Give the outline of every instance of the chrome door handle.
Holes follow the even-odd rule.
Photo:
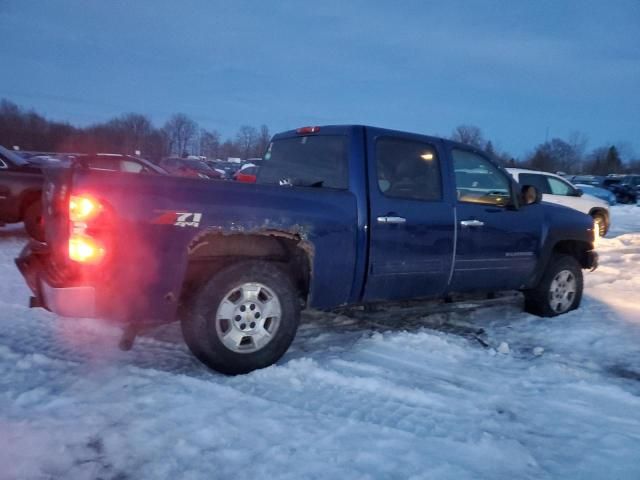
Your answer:
[[[477,220],[462,220],[464,221],[460,221],[461,226],[466,227],[479,227],[484,226],[484,222]]]
[[[406,219],[402,217],[394,216],[381,216],[377,217],[377,223],[390,224],[402,224],[406,223]]]

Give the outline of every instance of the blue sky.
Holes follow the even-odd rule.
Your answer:
[[[573,130],[585,133],[592,148],[608,142],[627,141],[640,155],[640,1],[398,1],[324,0],[320,2],[289,1],[121,0],[0,0],[0,55],[3,71],[0,80],[0,95],[52,118],[85,125],[131,111],[148,114],[159,126],[175,111],[191,115],[205,129],[215,128],[225,136],[234,134],[241,124],[268,124],[273,132],[308,124],[361,123],[447,136],[460,123],[476,124],[500,147],[520,156],[548,136],[566,138]]]

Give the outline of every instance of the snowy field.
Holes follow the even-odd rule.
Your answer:
[[[519,296],[501,297],[484,306],[430,314],[425,306],[346,315],[306,314],[291,351],[275,366],[233,379],[210,372],[191,357],[174,325],[139,338],[131,353],[117,350],[118,329],[97,321],[60,319],[42,310],[25,308],[29,293],[12,261],[27,238],[18,228],[0,229],[0,479],[318,479],[640,479],[640,206],[614,206],[612,232],[600,243],[601,267],[587,276],[582,309],[555,319],[541,319],[522,313]]]

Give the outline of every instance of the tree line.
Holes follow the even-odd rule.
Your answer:
[[[629,144],[599,146],[591,150],[587,150],[588,140],[582,133],[572,133],[567,139],[553,138],[538,145],[529,153],[518,159],[506,152],[497,150],[490,140],[486,140],[480,128],[474,125],[461,125],[456,127],[450,136],[453,140],[472,145],[484,151],[504,166],[526,168],[543,171],[556,172],[563,172],[569,174],[581,174],[606,175],[612,173],[624,174],[622,173],[640,172],[640,158],[636,156]]]
[[[17,146],[24,151],[92,153],[99,152],[134,154],[139,151],[142,156],[154,161],[167,156],[201,155],[211,159],[225,159],[229,157],[248,158],[261,157],[270,140],[270,130],[265,124],[258,128],[248,125],[241,126],[233,137],[223,139],[220,133],[214,129],[201,128],[193,119],[182,113],[173,114],[161,127],[156,127],[147,116],[136,113],[127,113],[104,122],[82,127],[74,126],[68,123],[49,120],[35,111],[27,110],[4,98],[0,103],[0,144],[10,148]],[[561,171],[570,174],[587,173],[601,175],[612,173],[640,172],[640,160],[628,144],[599,146],[591,150],[587,150],[588,139],[583,135],[576,132],[566,139],[553,138],[538,145],[530,152],[519,158],[497,148],[491,140],[485,138],[481,129],[474,125],[460,125],[451,133],[450,138],[459,142],[472,145],[484,151],[504,166],[520,167],[555,172]]]
[[[99,152],[108,153],[134,154],[139,151],[141,156],[155,161],[168,156],[201,155],[211,159],[226,159],[230,157],[248,158],[261,157],[268,145],[271,135],[267,126],[263,125],[258,128],[248,125],[241,126],[235,136],[228,138],[222,138],[221,134],[214,129],[203,129],[195,121],[185,114],[181,113],[174,114],[160,127],[155,126],[147,116],[136,113],[126,113],[104,122],[82,127],[75,126],[68,123],[49,120],[35,111],[27,110],[4,98],[0,103],[0,144],[8,148],[18,147],[22,150],[45,152],[93,153]]]

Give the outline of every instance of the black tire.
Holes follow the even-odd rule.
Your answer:
[[[300,317],[300,302],[290,277],[283,268],[272,262],[260,261],[244,261],[224,268],[212,276],[195,294],[185,312],[181,323],[184,339],[194,356],[211,368],[223,374],[234,375],[247,373],[273,364],[282,357],[295,337]],[[223,300],[246,284],[260,284],[272,293],[276,299],[280,308],[280,314],[277,321],[277,328],[262,347],[252,346],[253,338],[249,331],[242,341],[250,336],[249,348],[255,349],[244,351],[235,351],[226,346],[222,339],[223,335],[219,330],[220,322],[235,323],[231,320],[217,320],[217,312]]]
[[[24,214],[24,221],[25,229],[31,237],[41,242],[45,242],[44,224],[41,200],[36,200],[29,205],[27,207]]]
[[[608,231],[609,227],[607,220],[607,218],[604,214],[600,213],[593,213],[592,218],[594,219],[594,223],[598,226],[599,230],[599,236],[604,237]]]
[[[581,266],[573,256],[556,254],[552,257],[546,270],[537,286],[533,289],[524,291],[525,299],[525,311],[529,313],[543,317],[552,317],[566,313],[579,307],[581,301],[583,289],[583,278]],[[568,304],[567,308],[557,309],[560,303],[551,290],[553,282],[561,272],[569,272],[575,280],[575,292],[573,296],[568,296],[564,302]]]

